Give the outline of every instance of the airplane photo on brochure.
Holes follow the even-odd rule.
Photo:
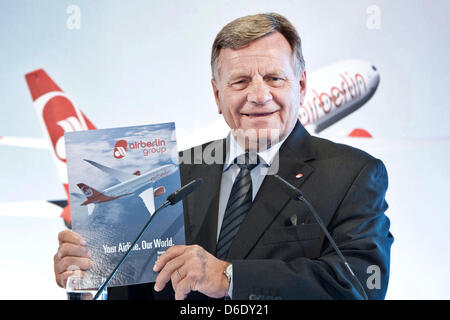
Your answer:
[[[77,185],[87,199],[80,205],[87,206],[89,214],[92,214],[95,204],[112,201],[122,197],[133,195],[139,196],[139,195],[147,190],[148,196],[141,199],[143,199],[150,214],[153,214],[155,210],[154,201],[154,196],[159,196],[164,194],[165,190],[163,186],[158,186],[157,188],[153,188],[155,182],[177,171],[177,169],[174,165],[170,164],[159,167],[143,173],[142,174],[138,171],[132,174],[130,174],[100,164],[94,161],[84,159],[88,163],[120,181],[120,183],[115,184],[102,191],[99,191],[83,183],[78,183]],[[80,197],[80,195],[76,193],[70,194],[75,197]]]

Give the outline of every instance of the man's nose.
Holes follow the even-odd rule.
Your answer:
[[[261,80],[257,80],[253,82],[250,86],[247,98],[248,102],[250,102],[254,104],[261,105],[266,103],[273,99],[272,98],[272,97],[270,89],[264,82],[262,79]]]

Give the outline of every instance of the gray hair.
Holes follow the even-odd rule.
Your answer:
[[[236,19],[226,25],[222,29],[217,35],[212,47],[211,60],[212,77],[217,80],[220,67],[219,55],[222,48],[240,49],[252,42],[262,37],[277,31],[283,35],[289,43],[293,53],[293,68],[298,77],[305,67],[304,57],[303,59],[301,40],[295,27],[282,15],[275,13],[265,13],[263,14],[250,15]]]

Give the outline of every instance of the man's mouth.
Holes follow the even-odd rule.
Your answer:
[[[242,113],[242,114],[251,118],[260,118],[269,116],[273,114],[278,111],[275,111],[271,112],[267,112],[261,113],[263,112],[255,113]]]

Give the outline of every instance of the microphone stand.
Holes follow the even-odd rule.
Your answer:
[[[349,272],[351,276],[351,280],[361,295],[364,300],[368,300],[367,295],[360,282],[356,276],[345,258],[327,229],[317,212],[311,204],[303,195],[301,191],[279,176],[275,174],[274,177],[284,185],[286,191],[290,194],[291,198],[305,203],[325,234],[333,248],[343,262]]]
[[[108,277],[103,284],[98,290],[93,299],[94,300],[98,299],[98,298],[103,291],[106,286],[107,286],[130,253],[134,247],[135,245],[140,239],[149,226],[151,221],[158,212],[164,208],[172,204],[169,200],[166,200],[159,208],[158,207],[144,226],[137,237],[131,245],[125,254]]]

